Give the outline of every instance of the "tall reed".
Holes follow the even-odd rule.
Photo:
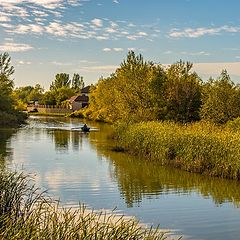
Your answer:
[[[72,209],[61,207],[58,202],[55,202],[44,193],[39,193],[39,191],[32,183],[28,176],[21,173],[11,173],[4,171],[0,171],[0,239],[10,240],[45,239],[59,240],[84,239],[130,239],[134,240],[141,239],[151,240],[152,239],[165,239],[165,233],[160,232],[159,229],[148,229],[140,225],[134,218],[128,219],[122,216],[116,216],[113,212],[112,214],[97,212],[88,209],[81,204],[78,209]]]
[[[236,179],[240,179],[240,130],[233,130],[224,126],[217,126],[213,124],[205,122],[200,122],[187,125],[183,125],[171,122],[144,122],[126,126],[122,125],[118,126],[116,132],[119,141],[119,145],[130,152],[134,154],[140,155],[152,160],[157,160],[162,164],[170,164],[191,172],[196,172],[227,178]]]

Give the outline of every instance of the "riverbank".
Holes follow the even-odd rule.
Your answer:
[[[16,127],[24,123],[27,118],[27,114],[17,111],[13,110],[9,112],[1,111],[0,112],[0,127]]]
[[[28,115],[33,116],[48,116],[52,117],[50,116],[55,117],[64,117],[68,115],[64,113],[51,113],[47,112],[49,113],[37,112],[31,112],[29,113],[28,114]]]
[[[239,180],[240,176],[240,131],[236,129],[234,130],[226,126],[216,126],[216,125],[204,122],[199,122],[187,125],[183,125],[171,122],[146,122],[129,125],[122,124],[118,126],[115,133],[119,143],[118,147],[133,154],[143,156],[150,160],[159,161],[160,164],[165,165],[171,165],[190,172],[195,172],[207,175]]]
[[[165,239],[165,233],[160,232],[159,230],[147,229],[139,224],[136,220],[117,216],[113,213],[109,214],[105,213],[101,213],[89,210],[82,206],[77,209],[68,209],[60,206],[59,203],[54,201],[44,193],[40,193],[35,186],[31,184],[29,176],[19,173],[13,172],[13,173],[0,170],[0,202],[1,206],[0,213],[0,235],[1,239],[50,239],[64,239],[68,240],[75,239],[134,239]]]

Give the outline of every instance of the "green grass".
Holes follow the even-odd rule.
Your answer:
[[[54,201],[44,193],[39,193],[39,191],[31,182],[30,178],[22,173],[11,173],[4,171],[0,171],[0,239],[8,240],[12,239],[16,240],[29,239],[33,240],[38,239],[68,240],[75,239],[99,239],[103,240],[114,239],[132,240],[143,239],[147,240],[156,239],[165,239],[165,233],[160,232],[159,229],[149,229],[139,224],[136,220],[115,215],[114,212],[110,213],[97,212],[80,205],[78,209],[73,209],[61,207],[59,203]]]
[[[191,172],[196,172],[208,175],[240,180],[240,131],[226,126],[218,126],[205,122],[200,122],[187,125],[183,125],[171,122],[144,122],[127,126],[123,124],[118,126],[116,132],[119,142],[119,146],[133,154],[140,155],[152,160],[158,160],[162,165],[166,164],[175,166]]]

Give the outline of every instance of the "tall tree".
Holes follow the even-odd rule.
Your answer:
[[[70,86],[71,82],[69,78],[69,74],[63,73],[58,73],[57,75],[56,73],[55,79],[52,83],[50,87],[50,90],[53,91],[58,89],[62,87],[65,87],[70,88]]]
[[[14,69],[12,65],[11,67],[11,59],[7,52],[2,54],[0,54],[0,110],[4,110],[5,111],[10,110],[13,108],[12,103],[13,105],[13,100],[11,96],[11,92],[12,94],[14,84],[12,79],[11,78],[11,77],[14,72]]]
[[[191,71],[193,64],[187,62],[180,61],[171,65],[167,70],[167,79],[164,94],[166,110],[166,119],[169,119],[182,122],[188,122],[192,121],[199,120],[200,116],[201,96],[201,80],[196,73]]]
[[[80,93],[80,90],[85,87],[83,86],[85,85],[84,82],[83,77],[78,74],[76,74],[74,73],[72,80],[72,87],[76,93]]]
[[[230,77],[226,70],[223,70],[219,77],[215,80],[211,78],[204,86],[203,91],[203,104],[201,110],[201,115],[203,119],[209,120],[221,124],[240,116],[240,93],[239,86],[237,86],[232,82]]]

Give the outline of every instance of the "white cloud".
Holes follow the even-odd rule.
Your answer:
[[[22,52],[27,51],[33,49],[33,47],[27,44],[15,43],[11,42],[9,43],[5,43],[0,45],[0,51],[7,52]]]
[[[127,39],[132,40],[137,40],[137,36],[133,35],[129,35],[131,36],[127,36]]]
[[[64,62],[52,61],[54,62],[49,62],[52,64],[56,66],[69,66],[74,65],[72,63],[68,63]]]
[[[11,21],[11,17],[10,19],[9,17],[4,15],[0,15],[0,22],[10,22]]]
[[[113,3],[119,4],[119,1],[117,0],[113,0]]]
[[[123,51],[123,48],[113,48],[114,51],[119,52]]]
[[[138,32],[138,35],[141,36],[147,36],[149,35],[145,32]]]
[[[17,62],[19,65],[31,65],[31,62],[29,61],[23,61],[21,60]]]
[[[97,27],[102,27],[103,25],[103,23],[101,19],[98,19],[96,18],[92,20],[91,23],[95,25]]]
[[[105,73],[109,73],[114,71],[120,66],[112,65],[105,65],[101,66],[94,66],[82,67],[81,66],[80,71],[85,72],[90,72]]]
[[[105,48],[101,50],[105,52],[110,52],[111,50],[111,48]]]
[[[196,52],[186,52],[184,51],[180,53],[180,54],[192,56],[208,56],[211,54],[209,53],[204,51]]]
[[[187,28],[183,30],[176,29],[172,29],[169,34],[169,37],[176,38],[184,38],[182,37],[189,38],[197,38],[206,35],[215,35],[220,34],[226,32],[235,33],[240,32],[240,27],[237,27],[225,25],[224,26],[213,28],[197,28],[195,29],[191,28]]]
[[[117,30],[113,28],[106,28],[105,31],[109,33],[113,33],[117,32]]]

